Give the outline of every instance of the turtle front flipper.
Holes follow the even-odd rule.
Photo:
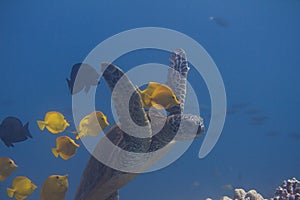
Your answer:
[[[151,130],[150,123],[144,110],[142,106],[142,102],[139,94],[135,87],[123,71],[115,65],[106,63],[102,63],[101,67],[102,73],[103,71],[103,76],[109,87],[112,92],[112,100],[117,114],[119,118],[119,125],[122,130],[128,130],[130,135],[135,135],[140,136],[144,138],[151,137]],[[143,131],[139,131],[142,130],[138,127],[142,127]],[[138,133],[132,133],[134,132],[140,132]]]
[[[178,114],[183,112],[186,94],[186,87],[187,75],[189,70],[187,58],[185,51],[182,49],[178,49],[173,52],[172,53],[170,59],[170,66],[168,70],[167,79],[166,83],[173,91],[176,95],[177,98],[180,102],[180,104],[173,107],[167,110],[170,114],[170,115],[174,114]]]

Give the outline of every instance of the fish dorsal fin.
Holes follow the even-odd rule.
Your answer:
[[[156,82],[149,82],[147,88],[146,88],[148,96],[149,94],[151,97],[155,90],[157,90],[160,86],[161,88],[161,84]]]
[[[14,196],[15,190],[15,189],[8,188],[6,189],[8,197],[11,198]]]

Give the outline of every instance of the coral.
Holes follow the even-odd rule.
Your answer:
[[[275,193],[275,197],[268,199],[271,200],[300,200],[300,181],[295,178],[291,178],[293,179],[284,180],[282,184],[282,185],[277,188]],[[247,192],[246,193],[244,189],[235,189],[234,191],[234,195],[233,199],[229,198],[231,197],[223,196],[220,200],[267,200],[261,196],[257,191],[253,190],[251,190]],[[209,198],[208,198],[205,200],[213,200]]]
[[[258,193],[254,190],[251,190],[246,193],[243,189],[235,189],[234,192],[234,198],[232,199],[226,196],[223,197],[219,200],[264,200],[264,198]]]
[[[235,189],[234,192],[234,199],[242,199],[246,196],[246,192],[242,189]]]
[[[275,197],[270,199],[271,200],[300,200],[300,188],[299,184],[300,182],[295,178],[291,178],[293,179],[284,180],[282,184],[282,185],[277,188],[275,193]]]
[[[254,190],[249,190],[244,199],[247,200],[247,199],[252,200],[264,200],[264,198],[258,193]]]
[[[226,196],[225,196],[220,199],[221,200],[232,200],[232,199]]]

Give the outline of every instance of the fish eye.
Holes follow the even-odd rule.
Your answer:
[[[59,179],[59,176],[56,176],[56,179]]]
[[[9,164],[13,164],[13,162],[11,161],[9,161]]]

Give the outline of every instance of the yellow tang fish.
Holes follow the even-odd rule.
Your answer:
[[[83,118],[80,122],[78,126],[78,131],[74,133],[78,134],[77,135],[76,138],[77,140],[85,136],[96,136],[104,130],[109,124],[107,120],[107,118],[102,112],[98,111],[95,111],[91,113]]]
[[[40,129],[41,130],[43,131],[45,127],[51,132],[51,133],[56,134],[63,132],[66,128],[67,127],[71,125],[66,121],[64,116],[60,113],[55,111],[49,111],[51,112],[47,112],[45,116],[44,121],[38,120],[37,119],[37,123]]]
[[[61,136],[56,139],[56,148],[52,148],[51,150],[55,157],[56,157],[60,156],[62,159],[67,160],[74,156],[76,152],[76,151],[79,146],[80,145],[76,144],[74,140],[67,136]]]
[[[4,181],[18,166],[16,165],[12,159],[5,157],[1,157],[0,160],[0,181]]]
[[[12,184],[12,188],[8,188],[6,189],[8,197],[10,198],[14,198],[13,197],[17,200],[23,200],[25,199],[33,193],[37,188],[37,187],[31,180],[26,177],[22,176],[18,176],[13,180]]]
[[[68,175],[60,176],[62,175],[50,175],[45,181],[40,192],[40,199],[43,200],[65,200],[65,196],[68,189]]]
[[[168,109],[176,105],[180,104],[176,96],[170,87],[164,84],[162,84],[155,82],[149,82],[149,83],[146,89],[142,91],[141,89],[136,90],[140,93],[142,99],[142,103],[144,108],[149,108],[152,106],[157,109],[161,110],[164,109]]]

